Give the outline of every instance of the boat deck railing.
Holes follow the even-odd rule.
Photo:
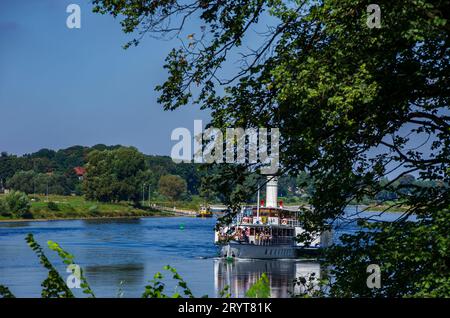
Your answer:
[[[247,239],[244,239],[241,235],[240,237],[234,236],[230,236],[226,237],[221,237],[221,242],[225,242],[230,240],[238,242],[245,244],[260,246],[286,245],[294,245],[295,242],[293,237],[268,237],[256,238],[252,237]]]
[[[255,239],[253,243],[255,245],[264,246],[283,245],[292,245],[294,244],[294,240],[293,237],[277,237],[275,238],[259,239]]]
[[[237,216],[235,220],[236,224],[243,225],[252,225],[256,226],[260,225],[267,226],[274,226],[295,227],[300,227],[300,223],[298,220],[289,218],[281,219],[279,219],[275,221],[266,219],[262,219],[260,223],[256,223],[254,222],[254,218],[250,217]]]

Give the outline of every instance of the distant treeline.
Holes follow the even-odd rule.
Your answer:
[[[4,152],[0,153],[0,189],[4,188],[16,190],[31,194],[44,194],[48,192],[52,194],[84,194],[86,188],[83,184],[84,178],[76,174],[75,167],[87,168],[90,155],[95,151],[99,152],[112,151],[125,148],[119,145],[109,146],[100,144],[91,147],[75,146],[55,151],[50,149],[42,149],[36,152],[19,156],[14,155]],[[201,173],[195,164],[185,163],[175,164],[169,156],[142,155],[145,163],[142,169],[150,172],[147,176],[148,180],[144,180],[147,186],[153,187],[152,191],[157,191],[158,183],[162,175],[177,175],[186,181],[186,189],[189,194],[195,195],[199,193]]]
[[[188,199],[193,195],[203,195],[205,191],[202,181],[207,174],[211,174],[214,170],[200,169],[200,164],[188,163],[174,163],[169,156],[147,155],[143,154],[133,147],[124,147],[120,145],[109,146],[100,144],[91,147],[75,146],[58,150],[42,149],[34,153],[17,156],[2,152],[0,156],[0,190],[5,189],[17,190],[29,194],[38,194],[85,195],[90,199],[102,201],[117,201],[126,200],[138,202],[143,196],[148,198],[149,193],[159,195],[172,200]],[[288,203],[306,199],[312,195],[314,191],[313,183],[305,172],[297,176],[284,176],[279,179],[279,197],[283,199]],[[374,198],[366,198],[365,201],[394,201],[398,199],[399,187],[403,193],[407,194],[414,186],[440,186],[430,182],[417,180],[411,175],[405,175],[394,183],[391,191],[386,190],[382,191]],[[220,201],[220,191],[208,196],[208,200]],[[80,176],[75,169],[81,167],[86,175]],[[382,179],[380,183],[388,183],[389,179]],[[256,196],[248,199],[254,201]]]

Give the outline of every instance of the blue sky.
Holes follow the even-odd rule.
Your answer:
[[[122,49],[122,45],[131,39],[121,31],[119,22],[111,17],[92,13],[92,6],[88,0],[0,0],[0,151],[18,154],[29,153],[42,148],[59,149],[74,145],[93,145],[98,143],[131,145],[148,154],[169,154],[173,143],[170,139],[171,130],[178,127],[186,127],[192,131],[194,118],[208,121],[208,113],[199,110],[197,106],[191,106],[172,112],[164,112],[158,102],[154,87],[164,81],[166,74],[163,69],[164,59],[171,48],[179,45],[179,40],[166,41],[147,38],[136,48]],[[71,2],[81,6],[81,29],[68,29],[66,25],[66,8]]]
[[[138,47],[125,50],[121,46],[133,38],[122,32],[119,22],[108,15],[93,14],[90,0],[0,0],[0,150],[19,155],[36,151],[42,148],[58,149],[76,145],[90,146],[98,143],[131,145],[148,154],[170,155],[171,149],[176,142],[169,140],[172,130],[179,127],[186,127],[192,132],[195,119],[203,119],[204,125],[209,119],[209,114],[192,105],[172,112],[165,112],[157,102],[158,93],[153,88],[164,81],[167,75],[163,68],[164,60],[170,49],[180,45],[180,39],[165,41],[146,37]],[[66,7],[72,3],[81,5],[81,29],[68,29],[66,25]],[[189,22],[181,37],[200,30],[200,24],[195,20]],[[246,44],[257,45],[260,40],[254,35],[249,35]],[[235,66],[229,64],[222,69],[226,73],[232,73]],[[419,143],[424,139],[417,135],[413,143]],[[259,23],[264,26],[270,19]]]

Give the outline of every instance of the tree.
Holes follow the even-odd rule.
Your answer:
[[[83,188],[79,179],[74,170],[75,167],[85,167],[88,155],[93,151],[116,150],[122,147],[119,145],[108,146],[108,145],[99,144],[91,147],[75,146],[55,151],[48,149],[42,149],[36,152],[24,155],[20,157],[8,154],[5,152],[0,153],[0,184],[6,185],[13,189],[19,190],[28,194],[32,193],[47,194],[47,182],[48,182],[50,194],[62,194],[67,195],[73,193],[80,195],[83,194]],[[198,164],[188,163],[175,164],[169,156],[145,156],[146,160],[146,164],[152,172],[143,177],[147,185],[150,185],[151,189],[157,189],[158,182],[160,177],[165,174],[173,174],[182,176],[187,181],[188,191],[192,194],[198,194],[198,189],[202,173],[197,170]]]
[[[281,176],[278,180],[278,195],[281,197],[286,197],[290,195],[294,195],[296,190],[297,185],[296,184],[296,178],[285,175],[286,176]]]
[[[50,194],[69,195],[74,187],[73,182],[77,182],[59,173],[53,173],[49,174],[45,173],[37,173],[31,170],[29,171],[18,171],[8,180],[7,185],[9,188],[29,194],[35,193],[38,194]]]
[[[173,167],[168,171],[172,174],[177,175],[181,177],[185,180],[187,185],[187,189],[190,193],[195,195],[199,194],[199,189],[201,178],[201,173],[198,171],[199,165],[194,163],[180,163],[176,164],[171,160]]]
[[[179,175],[185,180],[186,180],[188,192],[195,195],[199,193],[200,180],[203,173],[198,169],[200,165],[193,163],[175,163],[170,157],[166,156],[147,156],[147,162],[153,173],[152,185],[157,186],[159,180],[161,176],[168,174]]]
[[[448,234],[450,230],[449,210],[443,210],[435,213],[432,218],[420,218],[417,222],[389,223],[374,223],[365,225],[372,232],[362,231],[354,235],[344,235],[340,238],[345,242],[342,246],[337,246],[328,252],[330,275],[335,275],[339,279],[331,287],[329,291],[332,296],[341,297],[441,297],[450,295],[450,281],[448,277],[450,238]],[[375,264],[381,267],[381,288],[367,288],[366,281],[368,276],[367,271],[368,264]]]
[[[160,178],[158,185],[158,189],[159,193],[167,197],[173,201],[179,200],[182,196],[182,195],[186,193],[187,189],[187,185],[185,180],[179,176],[175,175],[165,175]]]
[[[212,189],[214,188],[210,186],[207,181],[208,181],[206,177],[205,177],[203,178],[202,178],[200,187],[199,192],[200,197],[203,199],[205,204],[208,204],[215,200],[217,197],[217,193]]]
[[[74,167],[80,166],[84,166],[86,162],[85,161],[86,152],[88,151],[88,147],[78,146],[73,146],[68,148],[58,150],[53,158],[57,165],[59,171],[65,171],[69,169],[73,170]]]
[[[398,191],[404,195],[411,195],[414,191],[414,189],[416,182],[415,176],[408,174],[402,176],[397,180],[396,184]]]
[[[142,185],[145,181],[147,167],[145,163],[145,156],[136,149],[132,147],[123,147],[112,150],[105,150],[101,151],[97,150],[90,152],[87,158],[87,174],[84,183],[85,194],[88,199],[97,200],[106,202],[111,201],[130,201],[139,202]]]
[[[11,216],[12,213],[11,212],[9,208],[9,207],[4,199],[0,198],[0,215],[7,217]]]
[[[5,182],[8,178],[12,177],[19,167],[19,161],[17,157],[15,156],[9,155],[5,152],[2,152],[0,156],[0,179],[4,181]]]
[[[18,171],[10,178],[6,184],[8,188],[19,191],[29,194],[34,193],[35,188],[34,183],[36,177],[36,173],[32,171]]]
[[[17,216],[20,217],[27,218],[31,218],[32,216],[30,213],[30,207],[31,207],[29,199],[25,193],[17,191],[12,191],[12,192],[6,195],[4,199],[6,203],[6,205],[9,209],[9,212],[11,212]]]
[[[450,96],[449,1],[414,0],[410,1],[377,1],[382,10],[382,28],[370,28],[367,24],[367,1],[357,0],[294,1],[266,0],[242,1],[164,1],[114,2],[107,0],[94,0],[94,11],[119,17],[124,31],[128,33],[138,31],[141,36],[125,45],[138,45],[145,33],[167,37],[188,32],[187,41],[168,55],[165,67],[169,74],[167,81],[157,87],[161,94],[159,100],[167,111],[194,102],[212,113],[211,125],[219,128],[234,127],[278,127],[281,133],[280,146],[281,174],[288,171],[292,176],[307,170],[314,182],[314,192],[310,200],[315,209],[311,212],[305,211],[303,222],[308,233],[328,228],[331,220],[342,217],[347,204],[353,200],[360,201],[384,191],[394,192],[408,211],[394,224],[407,228],[412,226],[405,217],[412,214],[418,217],[417,230],[406,232],[405,248],[396,250],[399,254],[384,254],[386,264],[396,263],[394,257],[407,257],[409,249],[425,249],[429,241],[417,239],[433,225],[438,233],[443,233],[450,219],[440,214],[448,214],[450,171],[450,125],[449,102]],[[400,294],[448,296],[448,290],[437,288],[431,291],[425,287],[433,269],[444,274],[438,278],[444,287],[450,279],[449,263],[443,259],[443,253],[434,253],[435,262],[428,264],[423,258],[416,263],[414,275],[424,283],[412,286],[402,281],[390,284]],[[256,169],[257,165],[249,167],[224,167],[216,182],[233,202],[242,202],[249,187],[237,186],[245,183],[249,174],[245,168]],[[393,186],[402,175],[415,173],[418,179],[445,184],[440,187],[424,187],[416,183],[407,194]],[[336,263],[335,283],[351,286],[361,282],[361,275],[350,269],[355,275],[349,275],[340,265],[343,260],[331,253],[329,257]],[[367,248],[363,245],[348,256],[353,260],[362,252],[364,262],[375,261]],[[387,265],[383,269],[386,275],[407,274],[408,270],[402,267],[395,269]],[[191,17],[199,19],[199,30],[186,30],[186,20]],[[386,239],[399,238],[395,228],[385,227]],[[256,42],[247,43],[253,29],[260,36]],[[235,73],[224,66],[237,64],[241,66]],[[388,175],[396,175],[388,184],[379,181]],[[365,234],[372,237],[377,248],[376,230]],[[262,25],[268,25],[266,32],[262,32]],[[431,265],[425,271],[422,265]]]

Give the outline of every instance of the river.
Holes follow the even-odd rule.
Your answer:
[[[319,264],[309,260],[244,260],[228,263],[217,257],[219,251],[213,243],[215,218],[205,219],[185,217],[91,220],[65,220],[38,222],[10,222],[0,223],[0,284],[6,285],[18,297],[40,297],[40,284],[45,279],[47,272],[40,264],[34,252],[29,248],[24,239],[28,233],[33,233],[37,241],[43,246],[46,254],[65,279],[69,274],[56,253],[46,248],[48,239],[58,243],[66,250],[75,256],[75,262],[83,268],[88,281],[97,297],[140,297],[146,284],[151,280],[156,272],[165,273],[168,294],[175,292],[175,285],[169,273],[163,270],[164,265],[169,265],[177,269],[196,297],[207,295],[217,297],[218,291],[230,284],[232,296],[243,297],[248,287],[256,281],[263,272],[267,273],[271,284],[272,297],[289,297],[293,287],[292,280],[301,275],[313,272],[320,272]],[[357,230],[355,222],[341,224],[335,232],[335,236]],[[394,220],[399,214],[392,213],[381,216],[385,220]],[[76,295],[81,295],[81,290],[73,289]]]

